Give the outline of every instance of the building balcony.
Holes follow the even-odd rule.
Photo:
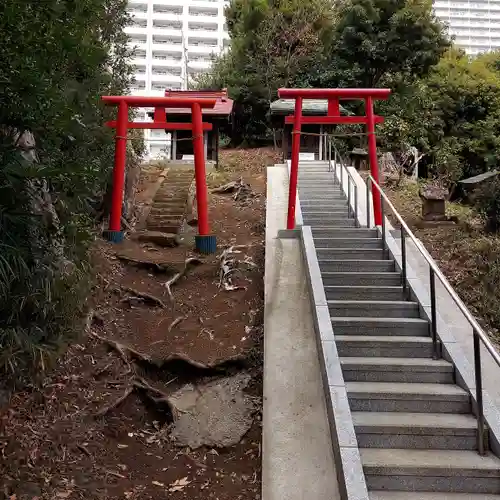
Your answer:
[[[219,45],[219,39],[213,36],[205,38],[201,37],[197,33],[196,37],[190,36],[188,38],[188,46],[197,49],[192,51],[195,52],[199,51],[201,53],[205,53],[205,48],[208,48],[210,50],[216,50]]]
[[[157,54],[161,52],[168,53],[177,53],[181,55],[182,58],[183,49],[182,44],[161,43],[157,43],[153,42],[152,47],[152,51]]]
[[[178,31],[174,30],[152,30],[152,43],[156,45],[172,45],[181,47],[183,43],[182,35]]]
[[[188,30],[196,32],[197,31],[212,32],[218,32],[219,28],[219,26],[217,22],[197,22],[189,21],[188,24]]]
[[[195,42],[200,41],[198,42],[216,43],[217,45],[219,38],[219,34],[217,31],[189,30],[188,33],[188,39]]]
[[[211,59],[208,58],[204,59],[194,60],[190,57],[188,55],[188,64],[190,69],[197,70],[205,70],[209,69],[212,63]]]
[[[165,90],[178,90],[182,89],[182,84],[179,82],[166,82],[164,83],[158,83],[152,84],[151,88],[151,92],[150,95],[157,95],[164,96]]]
[[[207,17],[211,18],[218,17],[219,13],[219,9],[217,3],[212,6],[208,3],[204,3],[192,4],[188,8],[188,15],[195,17]]]
[[[154,67],[165,68],[180,68],[182,67],[182,63],[181,59],[176,59],[170,58],[160,59],[153,57],[152,59],[152,63]]]
[[[217,46],[195,45],[188,45],[188,54],[199,54],[197,55],[204,54],[207,59],[220,53],[219,47]]]
[[[129,38],[128,45],[130,49],[131,50],[135,52],[136,51],[146,52],[147,36],[148,35],[129,35]]]
[[[145,82],[147,77],[145,72],[136,72],[138,73],[134,73],[134,82],[135,80],[137,86],[137,84],[141,85],[146,83]]]
[[[181,21],[173,19],[160,19],[154,16],[153,20],[152,25],[153,30],[158,30],[170,32],[173,31],[178,32],[182,30],[183,24]]]
[[[162,75],[154,74],[151,78],[152,86],[162,84],[160,85],[164,85],[167,83],[182,83],[183,79],[182,79],[181,75],[166,74]]]
[[[139,40],[146,39],[148,30],[147,27],[141,27],[127,26],[124,30],[125,32],[129,37],[131,40],[138,39]]]
[[[147,20],[148,16],[148,14],[147,10],[128,9],[127,11],[128,13],[132,18],[133,19],[143,19]]]

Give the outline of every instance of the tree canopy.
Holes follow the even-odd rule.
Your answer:
[[[402,143],[413,144],[426,154],[425,162],[431,175],[436,175],[451,183],[462,178],[478,174],[497,165],[500,152],[500,73],[493,69],[499,56],[493,53],[471,59],[459,50],[450,50],[431,70],[428,76],[407,86],[393,98],[383,111],[387,118],[382,130],[386,148],[397,149]]]
[[[198,83],[203,86],[227,86],[236,103],[236,129],[239,139],[252,140],[269,136],[269,128],[267,116],[270,102],[277,97],[277,89],[282,86],[313,87],[378,86],[393,78],[410,79],[424,76],[450,45],[443,27],[434,17],[428,4],[419,0],[349,0],[339,3],[328,0],[253,0],[249,1],[233,0],[226,11],[231,44],[229,52],[215,60],[213,71]]]

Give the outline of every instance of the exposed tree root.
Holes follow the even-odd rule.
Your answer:
[[[153,366],[156,368],[162,368],[166,365],[178,361],[184,362],[194,368],[202,370],[207,370],[219,368],[225,364],[234,362],[243,361],[244,357],[240,355],[236,355],[221,362],[220,361],[210,364],[205,364],[192,359],[182,353],[174,353],[166,357],[159,359],[154,359],[149,356],[144,354],[129,346],[118,342],[114,340],[103,337],[92,331],[92,335],[116,351],[129,368],[130,366],[130,362],[134,359]]]
[[[245,287],[236,285],[233,284],[233,274],[238,273],[244,278],[242,271],[239,267],[240,262],[235,256],[236,254],[240,254],[241,250],[248,247],[244,245],[238,245],[236,246],[232,246],[224,250],[220,256],[219,287],[223,288],[227,291],[233,291],[241,289],[245,289]],[[245,262],[248,257],[246,257]]]
[[[165,303],[162,300],[155,296],[135,289],[130,287],[124,287],[120,287],[127,292],[131,293],[133,296],[138,297],[144,300],[144,301],[160,307],[166,309],[167,307]]]
[[[186,319],[186,316],[179,316],[169,325],[168,330],[169,333],[180,323],[185,319]]]
[[[174,298],[171,289],[172,286],[176,283],[184,276],[185,276],[190,269],[202,263],[201,259],[195,258],[188,258],[185,262],[184,269],[176,274],[168,281],[165,284],[167,291],[172,302],[174,302]]]
[[[132,393],[134,389],[134,386],[130,386],[125,389],[124,394],[109,404],[104,407],[95,414],[96,417],[100,417],[105,416],[108,412],[117,407],[125,401]]]
[[[116,253],[116,257],[123,262],[129,264],[134,265],[140,268],[157,273],[168,274],[173,274],[177,272],[176,268],[171,264],[167,263],[151,262],[153,261],[143,260],[123,254]]]
[[[221,194],[234,193],[233,200],[238,202],[244,205],[250,203],[251,199],[255,198],[256,194],[252,190],[249,184],[245,183],[241,176],[238,181],[233,181],[218,187],[212,190],[212,193]]]

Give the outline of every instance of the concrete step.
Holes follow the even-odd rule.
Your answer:
[[[150,210],[149,215],[150,216],[172,216],[170,215],[177,216],[184,215],[185,210],[184,206],[177,205],[179,206],[174,206],[162,208],[159,208],[155,206]]]
[[[169,199],[155,200],[152,205],[152,206],[160,208],[166,208],[174,206],[176,207],[179,206],[185,206],[187,202],[185,197],[181,197],[183,198],[173,198]]]
[[[388,260],[353,260],[342,259],[338,260],[334,259],[320,259],[318,260],[321,272],[374,272],[395,272],[395,265],[394,261]]]
[[[346,382],[346,386],[350,405],[352,411],[395,412],[440,413],[470,413],[471,409],[470,397],[468,393],[457,385],[451,384],[398,383],[372,382]]]
[[[320,216],[326,217],[325,216],[336,218],[348,218],[349,214],[346,204],[343,208],[336,207],[332,209],[320,209],[312,207],[301,207],[302,214],[309,217],[313,218],[317,218]]]
[[[333,259],[338,260],[345,259],[350,260],[354,259],[365,260],[388,260],[387,253],[381,248],[377,249],[369,248],[322,248],[315,244],[318,259]],[[307,221],[306,216],[303,221]]]
[[[335,335],[335,338],[338,352],[341,357],[347,357],[351,356],[356,357],[377,357],[418,358],[428,358],[432,357],[433,353],[432,339],[428,337],[399,336],[377,336],[373,335],[369,336],[355,335]]]
[[[180,228],[180,223],[164,223],[160,224],[152,223],[147,223],[146,226],[148,231],[167,233],[176,234],[179,232]]]
[[[299,196],[306,198],[314,198],[316,197],[329,198],[333,196],[338,197],[344,197],[344,192],[340,188],[332,183],[327,182],[322,185],[310,185],[308,186],[301,184],[299,188]]]
[[[324,286],[327,300],[361,300],[398,301],[405,300],[406,296],[402,286],[355,286],[350,285],[346,286]]]
[[[347,208],[347,199],[329,200],[328,199],[314,200],[313,201],[301,198],[299,193],[300,204],[302,209],[307,208],[314,208],[318,210],[323,210],[330,209],[338,207],[343,207]]]
[[[371,448],[360,449],[362,463],[368,489],[380,490],[450,492],[493,494],[500,494],[500,459],[492,454],[481,456],[476,451],[441,450],[375,449]]]
[[[408,383],[421,383],[454,384],[454,368],[452,364],[444,360],[440,360],[417,358],[402,358],[374,357],[368,356],[366,357],[349,357],[341,358],[341,363],[344,379],[345,381],[354,382],[385,382]]]
[[[323,285],[328,286],[397,286],[401,284],[401,275],[397,272],[391,272],[379,273],[375,272],[371,273],[365,272],[324,272],[322,275]]]
[[[460,493],[438,492],[412,492],[390,491],[369,491],[369,500],[500,500],[500,495],[491,494]]]
[[[309,174],[301,174],[299,171],[299,187],[310,184],[318,185],[318,183],[325,182],[330,182],[338,186],[338,185],[334,178],[333,173],[329,172],[324,173],[320,172],[313,176]]]
[[[405,301],[366,301],[344,300],[329,300],[328,304],[331,317],[362,317],[403,318],[419,318],[420,314],[419,304],[417,302]]]
[[[171,178],[169,177],[167,181],[158,189],[157,193],[171,192],[173,183],[175,183],[175,188],[179,188],[188,189],[191,185],[193,181],[193,177],[189,178],[185,178],[179,177]]]
[[[355,220],[346,218],[332,218],[328,217],[328,219],[320,220],[312,220],[305,215],[304,214],[303,219],[305,224],[314,227],[355,227]]]
[[[316,248],[353,248],[362,249],[366,248],[381,249],[382,247],[382,240],[378,238],[314,238],[314,241]],[[305,213],[303,210],[303,214]]]
[[[369,238],[373,239],[378,237],[378,233],[377,229],[357,228],[346,228],[326,227],[318,228],[312,227],[312,232],[315,242],[317,238]]]
[[[332,193],[328,192],[312,194],[313,193],[307,192],[299,191],[299,197],[301,202],[308,203],[315,203],[324,202],[328,203],[343,202],[347,202],[347,197],[341,193]]]
[[[147,219],[148,223],[164,223],[179,222],[183,220],[183,215],[178,214],[174,215],[164,214],[163,213],[156,215],[152,215]]]
[[[304,189],[316,189],[320,190],[325,187],[329,187],[334,188],[340,190],[340,185],[334,182],[334,176],[327,174],[320,177],[316,176],[312,178],[310,177],[299,176],[299,190]]]
[[[442,450],[477,450],[477,420],[470,414],[435,414],[384,412],[353,412],[352,416],[359,448],[429,449]]]
[[[332,326],[336,335],[361,335],[366,336],[371,335],[394,336],[429,336],[429,324],[427,320],[420,318],[391,318],[369,317],[331,317]]]

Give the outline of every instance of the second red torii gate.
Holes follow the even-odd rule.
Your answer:
[[[103,96],[102,101],[108,105],[118,106],[117,120],[105,124],[116,129],[115,143],[115,162],[113,172],[113,179],[112,196],[109,229],[106,234],[107,239],[114,242],[120,242],[123,238],[121,223],[125,176],[127,133],[128,129],[159,129],[167,131],[180,130],[191,130],[193,143],[197,207],[198,211],[198,234],[196,238],[196,249],[203,253],[212,253],[216,251],[216,237],[210,234],[210,230],[208,214],[208,196],[206,178],[204,150],[204,130],[212,130],[212,124],[202,122],[202,109],[214,107],[217,99],[177,97],[128,96]],[[128,115],[129,109],[135,107],[155,107],[153,122],[141,122],[129,121]],[[179,123],[167,121],[166,108],[191,108],[192,123]]]
[[[278,91],[279,98],[295,99],[295,111],[293,116],[286,117],[285,124],[293,124],[291,167],[290,173],[289,198],[287,220],[287,229],[295,229],[295,215],[299,157],[300,149],[300,137],[302,124],[320,124],[324,125],[343,124],[364,124],[367,130],[368,138],[368,149],[371,174],[377,183],[379,182],[375,128],[375,124],[383,122],[383,118],[374,114],[373,103],[374,99],[385,100],[390,96],[390,89],[295,89],[283,88]],[[302,116],[302,104],[304,99],[328,99],[328,112],[326,116]],[[365,106],[365,116],[340,116],[340,100],[364,100]],[[372,191],[375,225],[382,225],[381,203],[379,193],[373,185]]]

